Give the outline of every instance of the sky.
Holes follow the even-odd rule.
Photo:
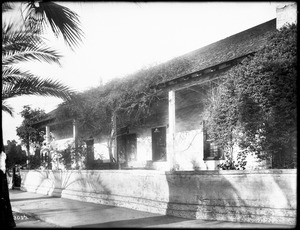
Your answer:
[[[44,35],[49,45],[59,51],[63,56],[61,60],[61,67],[54,64],[32,63],[28,62],[21,65],[42,77],[49,77],[60,81],[76,91],[81,92],[117,77],[123,77],[140,69],[163,62],[192,51],[275,18],[277,2],[151,2],[132,3],[128,2],[58,2],[57,3],[67,7],[78,14],[84,34],[83,42],[73,51],[67,47],[62,39],[56,39],[50,31]],[[14,117],[2,112],[2,128],[5,145],[8,140],[20,141],[16,133],[16,127],[21,125],[22,121],[20,114],[24,105],[29,105],[33,108],[39,108],[49,112],[57,107],[63,100],[52,97],[24,96],[6,100],[14,109]]]

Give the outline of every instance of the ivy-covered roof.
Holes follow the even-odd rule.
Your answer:
[[[57,110],[58,109],[55,109],[47,113],[45,118],[35,123],[34,124],[35,127],[43,127],[45,126],[52,121],[55,120],[55,114]]]
[[[265,45],[270,34],[276,30],[276,19],[271,20],[246,30],[223,39],[203,47],[160,64],[149,68],[149,69],[137,71],[136,73],[130,74],[126,77],[122,79],[120,85],[111,85],[114,87],[118,87],[127,84],[131,86],[127,88],[134,89],[139,87],[133,87],[133,85],[138,84],[143,81],[142,79],[146,80],[149,84],[145,84],[148,85],[157,84],[178,78],[206,68],[214,66],[249,54],[257,51]],[[55,119],[56,109],[48,113],[48,118],[40,122],[41,123],[49,122],[51,120]],[[156,76],[162,69],[170,69],[171,71],[163,77]],[[114,88],[105,86],[108,91],[120,92]],[[93,90],[99,90],[97,87]],[[83,93],[88,93],[89,90]]]
[[[276,30],[276,19],[273,19],[264,23],[241,32],[228,37],[188,53],[176,58],[176,61],[183,59],[189,60],[192,64],[187,68],[181,76],[187,74],[219,64],[248,54],[256,51],[260,49],[266,42],[268,36],[271,32]],[[173,59],[163,64],[168,66],[168,63],[174,62]],[[169,80],[176,78],[180,76],[175,76]]]

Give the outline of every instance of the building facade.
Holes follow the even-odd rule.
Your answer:
[[[206,106],[210,96],[210,90],[222,76],[226,76],[227,71],[239,63],[246,57],[254,53],[263,47],[271,33],[279,29],[287,23],[297,23],[297,3],[290,3],[277,6],[277,18],[266,22],[206,46],[177,58],[177,60],[184,59],[188,60],[192,63],[183,75],[177,76],[165,82],[160,82],[153,86],[158,92],[159,101],[150,108],[155,112],[144,121],[142,125],[133,127],[129,126],[122,127],[116,119],[116,135],[114,141],[113,155],[116,162],[124,168],[140,168],[170,170],[215,170],[219,164],[225,160],[222,151],[210,140],[205,128],[206,112]],[[49,145],[50,130],[55,138],[51,143],[55,150],[62,150],[77,142],[80,135],[75,120],[66,121],[63,125],[55,123],[55,118],[50,116],[49,121],[44,121],[43,125],[46,129],[46,140]],[[85,140],[86,145],[90,150],[89,160],[93,161],[109,162],[108,137],[99,135]],[[261,162],[254,156],[249,155],[247,159],[247,169],[255,169],[268,167],[266,162]],[[123,114],[117,114],[120,120]],[[168,65],[172,60],[164,64]]]

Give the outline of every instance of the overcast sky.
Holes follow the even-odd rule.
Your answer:
[[[100,83],[101,79],[104,83],[115,77],[121,77],[147,66],[166,61],[174,57],[181,55],[275,18],[277,3],[271,2],[192,2],[188,3],[180,2],[141,3],[103,2],[82,2],[58,2],[76,12],[79,16],[85,36],[80,46],[73,51],[68,48],[62,40],[56,40],[52,34],[46,35],[50,45],[56,49],[64,56],[61,60],[62,66],[37,63],[25,63],[24,66],[40,76],[58,79],[63,83],[78,91],[83,91]],[[19,114],[24,105],[29,105],[33,108],[40,108],[48,112],[54,109],[62,100],[51,97],[23,96],[6,101],[15,109],[14,118],[5,113],[2,117],[4,142],[14,139],[18,141],[15,130],[21,124],[22,120]]]

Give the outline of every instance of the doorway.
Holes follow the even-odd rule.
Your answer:
[[[137,135],[135,134],[123,134],[125,135],[118,136],[117,139],[117,151],[120,164],[121,163],[133,161],[136,161],[137,149]]]
[[[165,161],[167,160],[166,153],[166,127],[155,127],[157,128],[152,128],[152,157],[153,161]]]

